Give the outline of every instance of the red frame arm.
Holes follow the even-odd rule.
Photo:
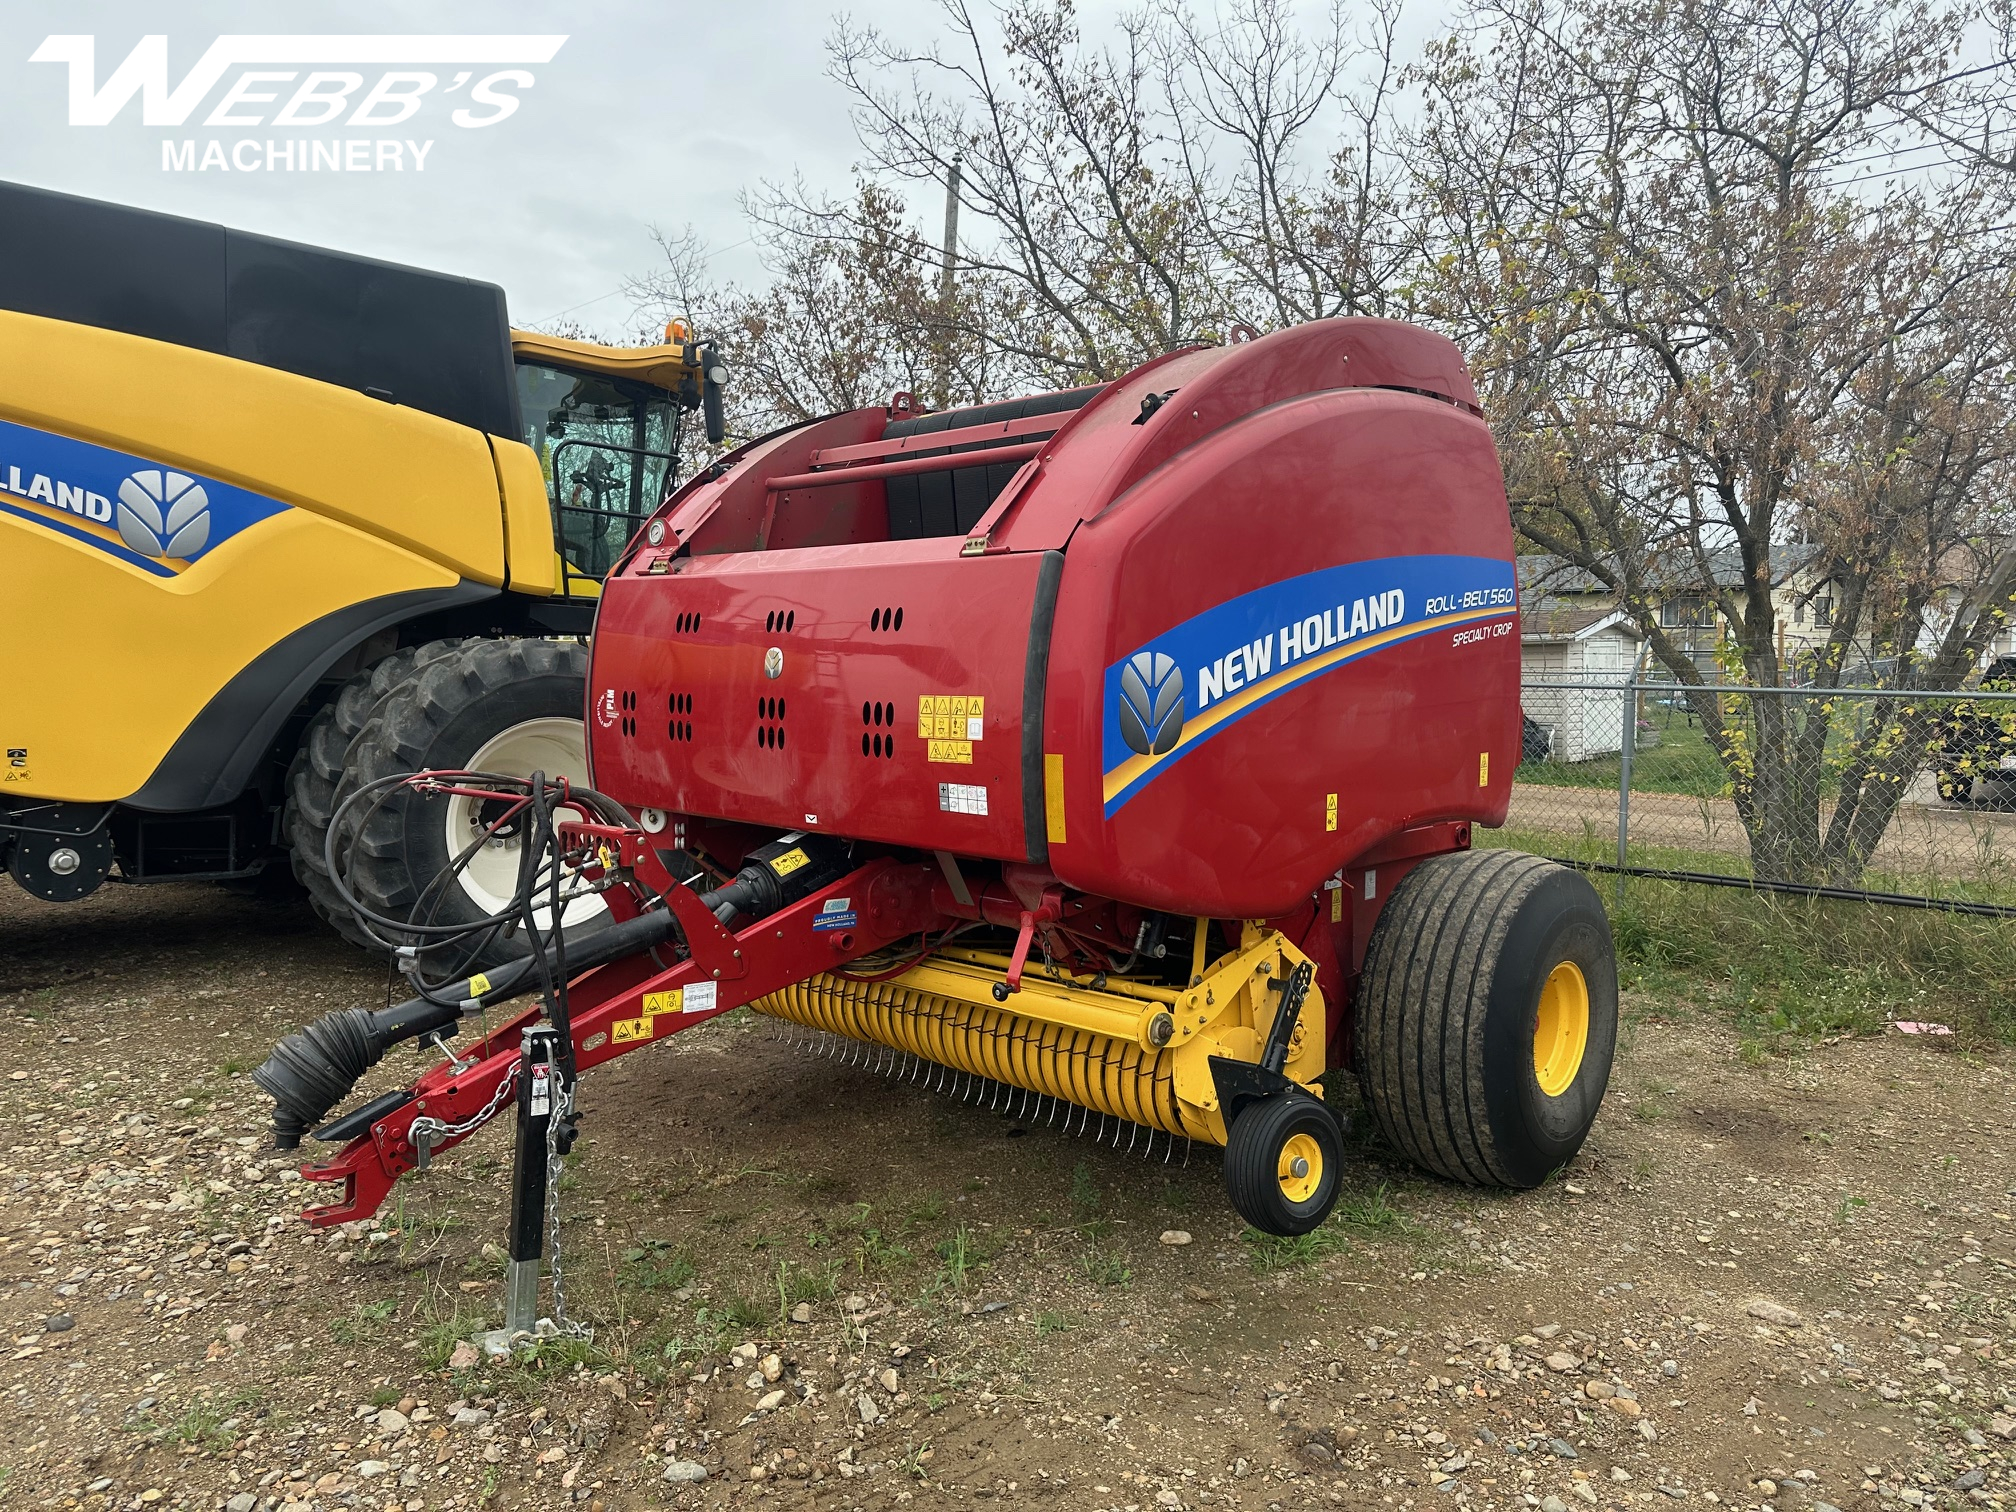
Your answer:
[[[664,969],[650,952],[592,969],[570,983],[569,1003],[575,1064],[582,1071],[702,1023],[818,973],[873,953],[945,922],[930,900],[936,866],[879,858],[769,917],[731,934],[687,887],[672,883],[640,838],[611,831],[601,838],[622,837],[623,861],[651,859],[636,869],[672,884],[662,894],[690,945],[690,957]],[[303,1218],[317,1229],[373,1215],[400,1176],[419,1164],[411,1130],[423,1116],[451,1126],[468,1121],[496,1098],[520,1064],[520,1032],[544,1016],[536,1007],[512,1017],[468,1050],[428,1071],[415,1086],[413,1099],[378,1120],[328,1161],[301,1167],[306,1180],[341,1186],[340,1199],[304,1209]],[[826,902],[846,898],[858,922],[846,929],[814,930]],[[686,988],[713,988],[709,1006],[686,1012]],[[429,1158],[475,1133],[479,1125],[430,1145]],[[637,911],[623,888],[606,894],[621,912]],[[569,826],[569,833],[597,833],[595,826]],[[505,1097],[491,1116],[513,1106]]]

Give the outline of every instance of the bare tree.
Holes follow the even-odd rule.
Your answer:
[[[1567,0],[1484,0],[1426,61],[1427,109],[1415,154],[1439,269],[1430,308],[1467,334],[1497,420],[1524,535],[1610,586],[1674,678],[1698,687],[1704,671],[1659,620],[1658,602],[1683,592],[1709,599],[1729,632],[1721,675],[1775,688],[1798,676],[1831,687],[1857,662],[1907,685],[1950,688],[1971,670],[2013,587],[2009,527],[2010,250],[2003,189],[1986,172],[1961,169],[1928,181],[1860,183],[1849,169],[1918,136],[1903,110],[1938,98],[1962,29],[1959,11],[1861,0],[1691,0],[1596,8]],[[1727,770],[1760,877],[1855,881],[1931,740],[1923,718],[1900,706],[1844,736],[1830,704],[1763,697],[1732,704],[1704,692],[1691,697]],[[1779,600],[1793,572],[1829,584],[1835,611],[1827,644],[1807,667],[1786,665]],[[2000,539],[1970,583],[1939,582],[1960,551]],[[1828,810],[1821,775],[1830,769],[1839,795]]]

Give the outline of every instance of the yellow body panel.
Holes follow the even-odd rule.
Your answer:
[[[431,415],[264,366],[136,336],[0,311],[0,417],[185,468],[358,527],[475,581],[498,586],[504,582],[504,539],[496,468],[483,433]],[[353,599],[390,590],[358,582]]]
[[[699,383],[699,363],[687,360],[687,348],[675,344],[617,348],[514,329],[511,336],[514,355],[518,360],[544,363],[561,368],[631,379],[676,392],[685,382]]]
[[[174,578],[157,577],[62,535],[0,515],[0,557],[8,578],[7,601],[22,626],[36,628],[15,640],[0,689],[0,745],[28,752],[24,767],[0,766],[0,794],[91,801],[120,799],[138,790],[204,704],[255,656],[299,627],[371,594],[453,586],[457,573],[332,519],[299,509],[284,511],[226,541]]]
[[[507,582],[512,590],[543,597],[556,593],[560,579],[547,483],[537,454],[526,444],[490,437],[497,479],[503,505]]]
[[[118,529],[9,492],[0,515],[0,597],[24,631],[0,678],[0,746],[26,756],[0,761],[0,795],[99,802],[137,792],[199,712],[236,674],[285,637],[324,616],[371,598],[471,581],[545,598],[561,587],[548,488],[535,452],[527,445],[271,367],[109,330],[0,310],[0,419],[242,488],[285,507],[157,574],[118,556]],[[519,357],[675,387],[692,371],[679,347],[614,349],[515,332]]]

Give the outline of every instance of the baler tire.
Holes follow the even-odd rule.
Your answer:
[[[311,909],[342,938],[363,949],[377,949],[340,896],[324,866],[324,844],[353,741],[386,696],[419,669],[455,650],[461,641],[444,640],[398,649],[347,680],[329,702],[312,718],[288,767],[281,832],[287,843],[292,874],[306,894]]]
[[[352,743],[337,801],[377,779],[429,768],[461,769],[496,736],[530,720],[582,719],[588,661],[587,647],[579,642],[531,639],[468,640],[393,688]],[[348,885],[364,905],[380,916],[405,920],[424,907],[425,923],[470,923],[488,912],[457,883],[427,890],[451,860],[439,801],[401,793],[371,811],[370,799],[346,817],[336,846]],[[454,969],[488,969],[529,953],[517,933],[496,936],[478,952],[456,954]],[[598,923],[569,925],[570,939],[608,922],[606,910]]]
[[[1395,887],[1374,928],[1357,993],[1355,1056],[1363,1096],[1388,1144],[1424,1170],[1471,1184],[1523,1189],[1539,1185],[1577,1154],[1597,1114],[1609,1078],[1617,1031],[1617,972],[1607,914],[1586,876],[1570,868],[1506,849],[1435,856],[1412,869]]]
[[[1293,1237],[1313,1231],[1328,1215],[1338,1198],[1342,1140],[1337,1119],[1320,1100],[1303,1093],[1281,1093],[1247,1103],[1232,1121],[1224,1157],[1224,1181],[1231,1204],[1252,1227],[1274,1236]],[[1311,1168],[1297,1175],[1290,1162],[1302,1158]]]

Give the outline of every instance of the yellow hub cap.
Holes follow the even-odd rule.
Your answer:
[[[1589,993],[1583,973],[1575,963],[1564,961],[1553,969],[1542,988],[1537,1009],[1533,1049],[1534,1071],[1541,1090],[1550,1097],[1560,1097],[1575,1081],[1587,1049],[1590,1020]]]
[[[1308,1201],[1319,1189],[1323,1175],[1323,1155],[1319,1143],[1309,1134],[1295,1134],[1284,1144],[1279,1159],[1277,1174],[1282,1192],[1289,1201],[1299,1203]]]

